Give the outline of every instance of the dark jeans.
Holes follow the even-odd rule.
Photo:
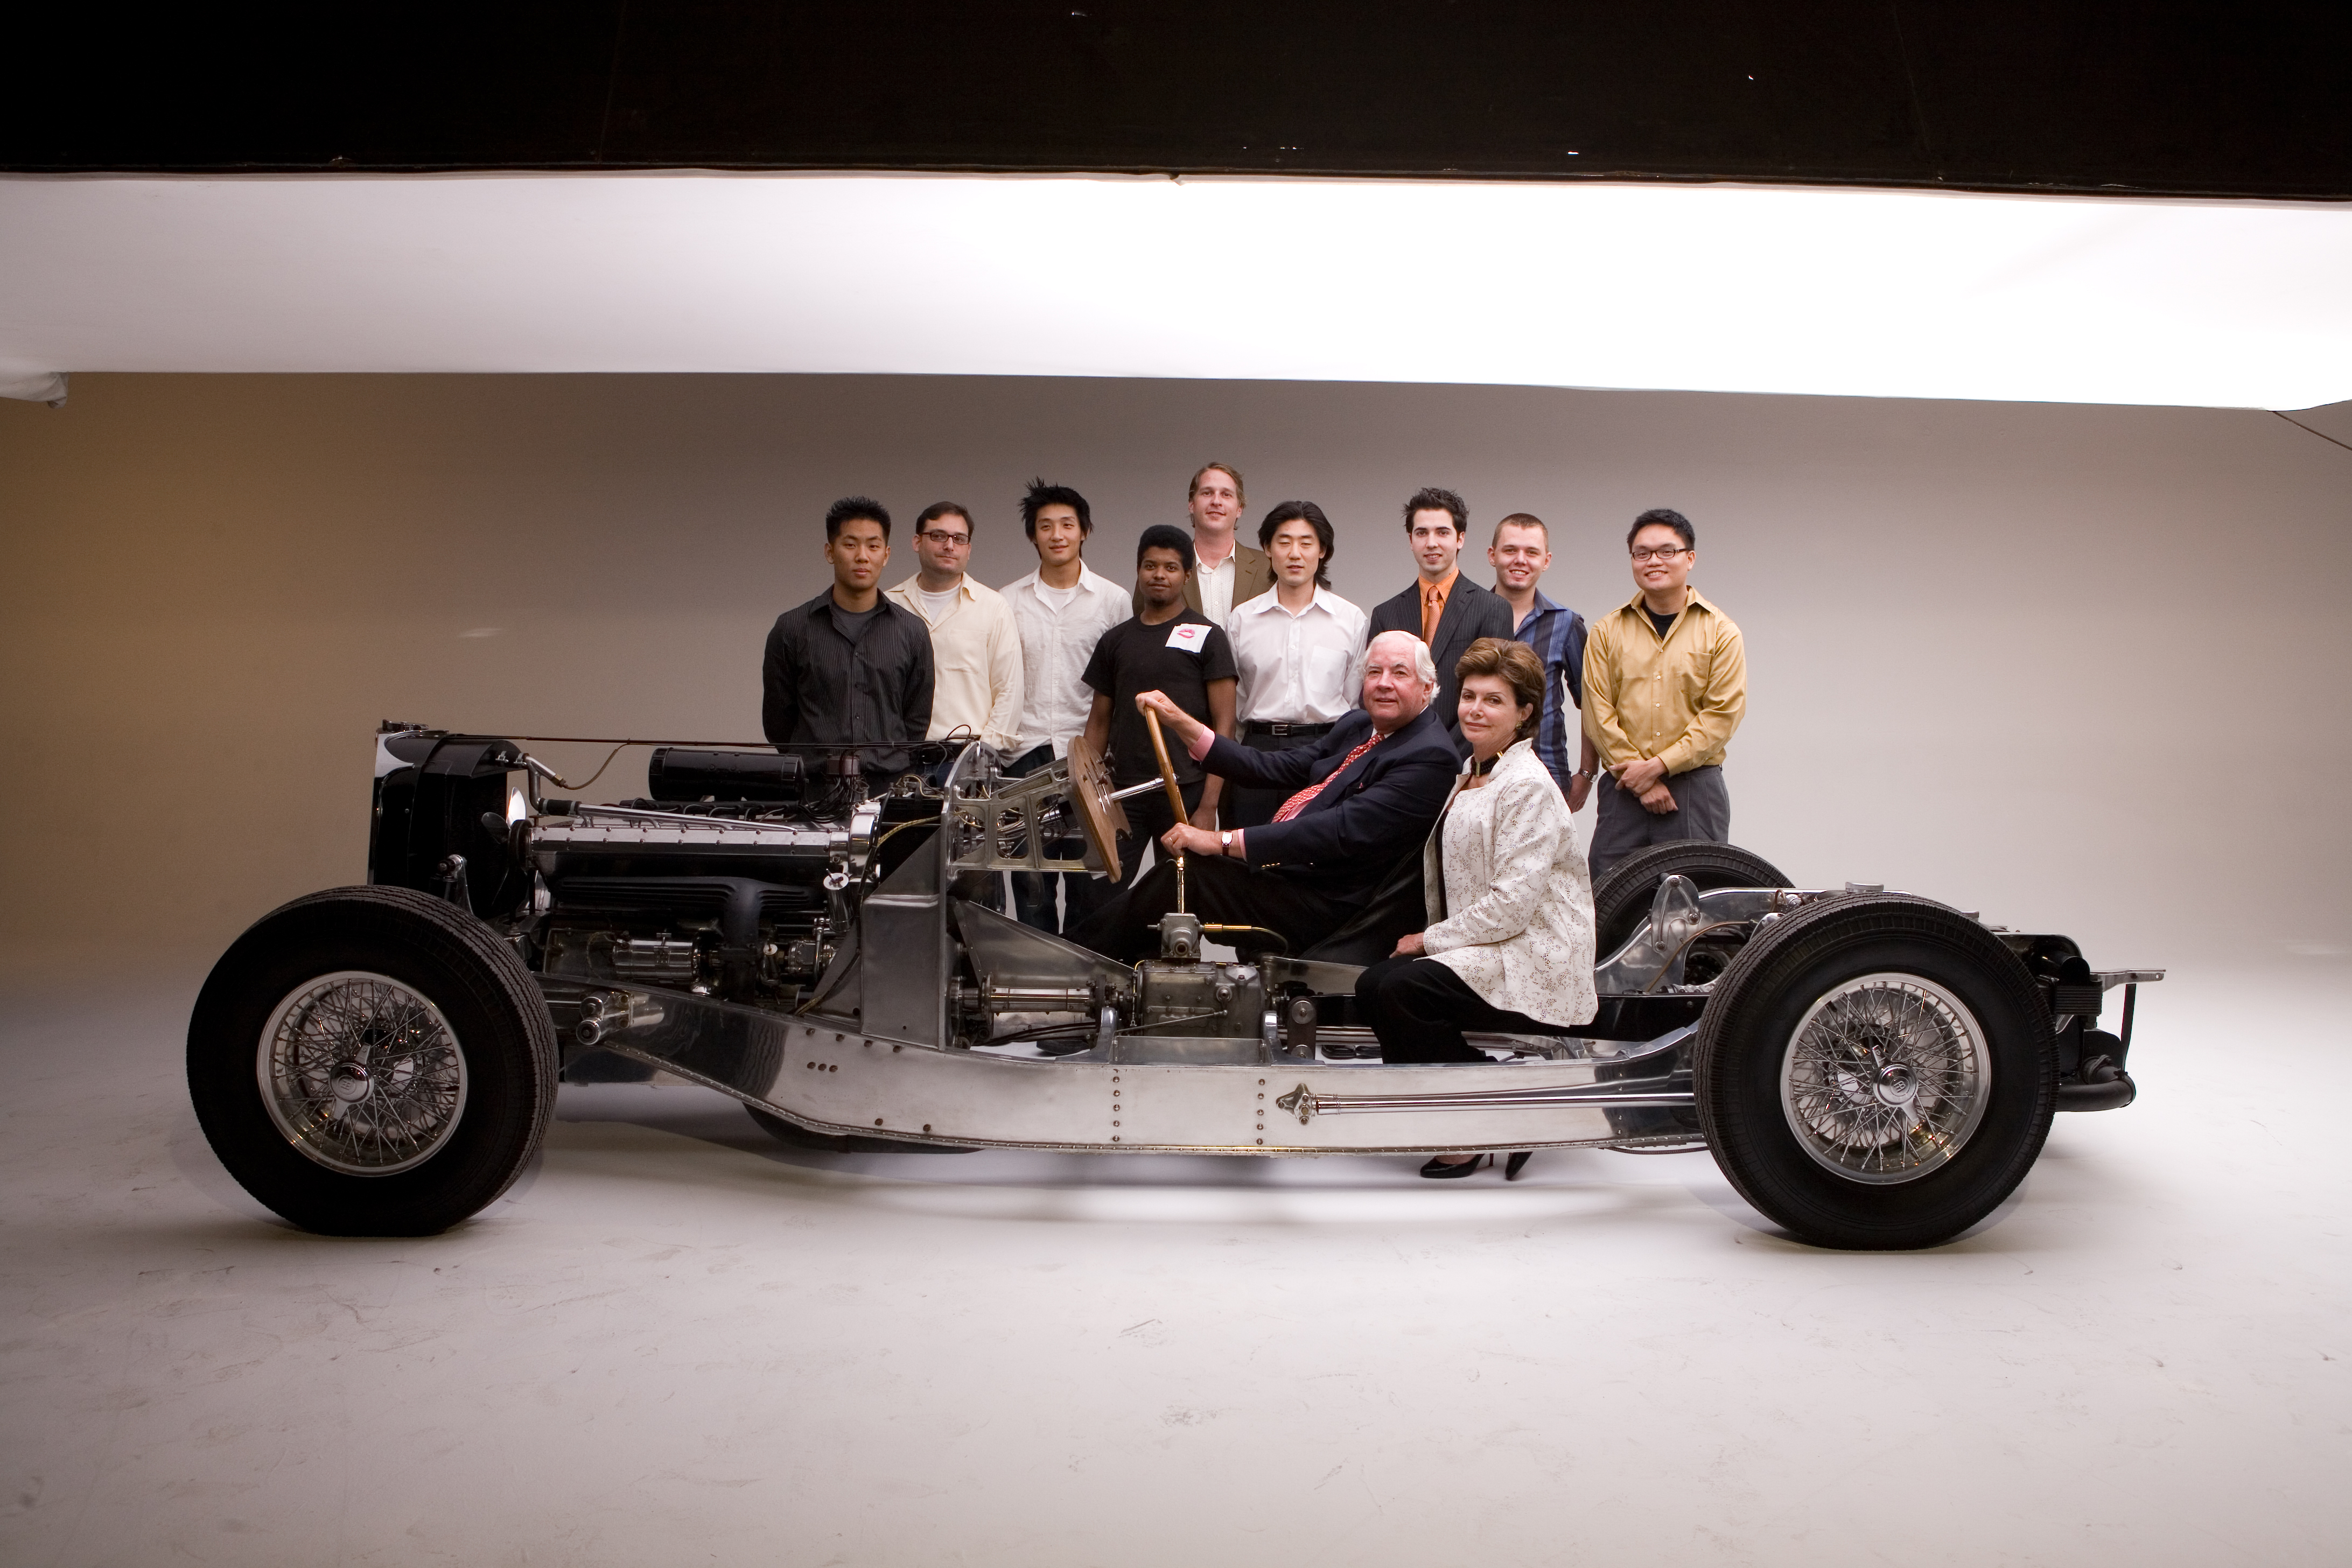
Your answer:
[[[1590,873],[1596,881],[1615,864],[1640,848],[1657,844],[1689,840],[1728,843],[1730,813],[1727,792],[1719,765],[1703,767],[1667,776],[1664,782],[1678,805],[1676,811],[1654,815],[1641,805],[1637,796],[1619,787],[1613,777],[1606,773],[1594,784],[1599,805],[1589,856]]]
[[[1380,1040],[1384,1063],[1482,1063],[1493,1059],[1466,1042],[1464,1030],[1552,1035],[1560,1032],[1524,1015],[1494,1007],[1478,995],[1452,968],[1433,959],[1391,957],[1363,970],[1355,993],[1358,1015]]]
[[[1219,825],[1228,829],[1267,825],[1293,791],[1240,786],[1229,781],[1223,793]],[[1251,732],[1245,725],[1239,743],[1254,751],[1276,752],[1316,744],[1332,725],[1298,726],[1313,732],[1281,735]]]
[[[1011,878],[1016,917],[1024,923],[1053,934],[1078,926],[1115,893],[1112,882],[1083,873],[1014,871]],[[1054,759],[1051,744],[1038,746],[1004,764],[1006,776],[1020,777],[1049,765]],[[1084,852],[1083,839],[1072,836],[1049,846],[1047,851],[1057,858],[1078,858]],[[1056,883],[1066,911],[1066,922],[1056,914]]]
[[[1187,863],[1187,908],[1205,923],[1262,925],[1281,933],[1296,955],[1331,933],[1356,912],[1356,904],[1324,895],[1278,870],[1252,868],[1231,858],[1194,856]],[[1172,858],[1163,855],[1148,874],[1070,935],[1074,942],[1124,963],[1158,955],[1160,917],[1175,909],[1175,867]],[[1255,952],[1255,942],[1211,933],[1208,939]]]

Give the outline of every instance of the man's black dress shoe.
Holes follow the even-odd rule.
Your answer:
[[[1492,1154],[1482,1154],[1459,1163],[1449,1163],[1433,1157],[1421,1168],[1420,1173],[1423,1177],[1432,1179],[1460,1179],[1469,1176],[1484,1165],[1491,1165],[1493,1162]]]

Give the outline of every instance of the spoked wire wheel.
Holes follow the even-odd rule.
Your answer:
[[[1780,1103],[1791,1131],[1812,1160],[1851,1180],[1872,1185],[1916,1181],[1955,1158],[1982,1121],[1992,1068],[1982,1028],[1964,1002],[1945,987],[1913,974],[1877,972],[1844,982],[1812,1005],[1798,1026],[1782,1062]]]
[[[2014,1191],[2041,1152],[2055,1105],[2056,1051],[2048,1009],[2021,961],[1980,923],[1947,907],[1909,895],[1879,894],[1826,900],[1776,921],[1743,947],[1713,986],[1692,1052],[1698,1119],[1725,1176],[1761,1213],[1812,1245],[1861,1249],[1914,1248],[1946,1242],[1988,1216]]]
[[[305,1229],[337,1235],[434,1235],[480,1211],[511,1185],[537,1148],[552,1110],[559,1065],[553,1024],[535,981],[511,946],[473,914],[412,889],[369,885],[313,894],[273,911],[239,937],[212,970],[190,1018],[187,1063],[191,1100],[207,1140],[229,1173],[260,1202]]]
[[[257,1063],[257,1083],[272,1121],[298,1151],[329,1170],[354,1176],[387,1176],[419,1166],[446,1145],[465,1110],[469,1083],[465,1056],[446,1018],[433,1000],[399,980],[373,972],[346,970],[320,975],[290,992],[275,1008],[261,1031]]]

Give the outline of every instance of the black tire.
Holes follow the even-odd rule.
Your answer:
[[[1725,1176],[1759,1210],[1809,1244],[1843,1249],[1911,1249],[1945,1242],[1990,1214],[2015,1189],[2042,1151],[2054,1110],[2058,1058],[2049,1014],[2024,965],[1979,923],[1937,902],[1900,894],[1832,899],[1780,919],[1744,948],[1716,984],[1694,1046],[1695,1089],[1701,1125]],[[1898,1007],[1906,1023],[1898,1034],[1887,1026]]]
[[[1593,890],[1597,955],[1605,960],[1632,937],[1646,918],[1659,886],[1668,875],[1684,875],[1700,891],[1728,887],[1787,888],[1792,884],[1784,873],[1759,856],[1733,845],[1699,841],[1685,841],[1647,847],[1621,860],[1598,880]]]
[[[215,965],[194,1005],[188,1035],[187,1079],[197,1118],[217,1158],[251,1195],[299,1227],[332,1236],[435,1235],[480,1211],[507,1190],[535,1152],[551,1112],[558,1076],[556,1033],[539,989],[513,950],[476,917],[423,892],[371,885],[317,893],[279,907],[244,933]],[[361,1070],[319,1068],[350,1045]],[[298,1041],[293,1055],[273,1055],[272,1041]],[[417,1042],[405,1051],[384,1047],[402,1037]]]
[[[975,1152],[972,1148],[926,1143],[856,1134],[832,1135],[814,1131],[746,1101],[745,1110],[757,1125],[786,1147],[810,1152],[862,1153],[966,1153]]]

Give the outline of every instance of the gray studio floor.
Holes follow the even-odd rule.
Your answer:
[[[2257,985],[2190,973],[2144,997],[2138,1108],[2061,1121],[2022,1196],[1968,1239],[1925,1255],[1829,1255],[1779,1240],[1730,1194],[1706,1155],[1540,1154],[1522,1184],[1420,1183],[1411,1163],[981,1155],[819,1159],[780,1152],[730,1102],[691,1088],[567,1089],[544,1160],[513,1196],[458,1233],[425,1242],[327,1241],[269,1221],[219,1173],[186,1110],[177,1051],[194,979],[145,993],[20,984],[0,1007],[0,1560],[11,1563],[2324,1563],[2352,1555],[2352,1335],[2342,1107],[2352,1098],[2340,963]]]

